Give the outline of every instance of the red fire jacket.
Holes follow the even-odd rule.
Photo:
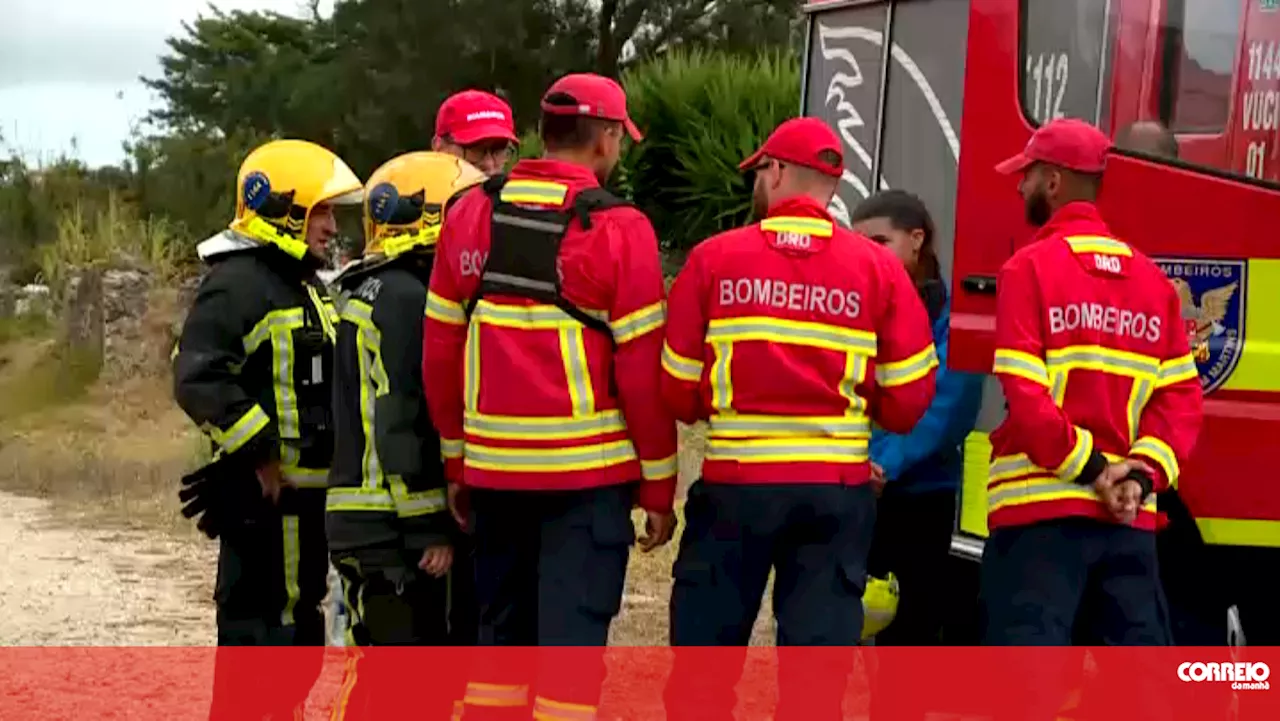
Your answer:
[[[1063,206],[1039,232],[1032,244],[1019,250],[1002,268],[997,279],[996,349],[993,371],[1001,382],[1009,414],[991,436],[993,449],[988,488],[988,526],[994,528],[1076,515],[1110,521],[1112,517],[1089,484],[1108,463],[1126,457],[1143,460],[1155,470],[1154,485],[1156,492],[1176,483],[1180,466],[1192,451],[1202,420],[1202,392],[1181,320],[1180,301],[1172,285],[1153,260],[1112,236],[1093,204],[1078,202]],[[1134,526],[1154,530],[1156,508],[1153,495],[1147,499]]]
[[[894,432],[909,432],[932,401],[937,361],[927,314],[901,262],[887,249],[834,223],[823,207],[804,198],[778,203],[763,222],[711,237],[694,248],[670,292],[670,315],[662,357],[664,398],[679,420],[689,423],[708,418],[710,431],[702,478],[710,482],[804,482],[862,484],[869,479],[868,450],[871,420]]]
[[[455,202],[440,235],[426,306],[423,370],[428,405],[441,437],[449,480],[473,486],[502,489],[580,489],[644,479],[638,502],[648,510],[671,509],[677,465],[675,423],[660,403],[659,361],[665,316],[664,287],[656,236],[646,216],[631,207],[617,207],[593,213],[589,232],[574,220],[561,244],[562,292],[574,305],[608,320],[618,349],[614,353],[607,338],[554,307],[522,298],[487,297],[478,304],[469,324],[463,309],[476,290],[490,245],[491,200],[479,187]],[[524,160],[513,168],[505,193],[527,185],[545,197],[548,187],[564,189],[562,205],[571,204],[576,193],[599,184],[587,168],[550,160]]]

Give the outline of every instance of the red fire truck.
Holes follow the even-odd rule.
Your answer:
[[[993,166],[1022,148],[1039,122],[1064,115],[1089,119],[1114,137],[1135,122],[1156,119],[1176,135],[1177,158],[1117,150],[1107,165],[1100,206],[1115,233],[1158,260],[1183,297],[1184,317],[1206,395],[1204,429],[1178,489],[1211,555],[1218,549],[1234,560],[1204,567],[1204,584],[1245,585],[1251,594],[1275,585],[1262,568],[1280,566],[1280,483],[1274,481],[1270,441],[1280,436],[1280,116],[1280,0],[809,0],[803,94],[803,113],[825,118],[845,141],[848,163],[833,212],[840,216],[875,189],[901,187],[922,196],[935,216],[939,257],[953,297],[949,364],[959,370],[989,373],[993,355],[995,279],[1001,265],[1030,235],[1014,180],[996,173]],[[965,443],[965,474],[953,544],[957,588],[976,593],[976,564],[986,535],[988,436],[1005,411],[998,384],[989,377],[978,426]],[[974,642],[973,636],[956,631],[953,641]],[[1222,639],[1227,639],[1227,613],[1222,614]]]

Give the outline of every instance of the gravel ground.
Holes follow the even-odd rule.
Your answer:
[[[210,592],[211,573],[216,557],[215,546],[172,539],[159,533],[84,528],[66,524],[51,514],[48,502],[0,492],[0,609],[0,645],[183,645],[212,645],[214,641]]]

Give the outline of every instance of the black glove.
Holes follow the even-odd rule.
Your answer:
[[[227,456],[182,477],[179,493],[183,516],[188,519],[197,518],[197,528],[209,538],[214,539],[234,526],[247,520],[252,514],[252,510],[263,502],[254,469],[242,458]]]

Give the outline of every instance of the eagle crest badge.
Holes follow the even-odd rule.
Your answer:
[[[1197,365],[1203,391],[1208,394],[1222,386],[1237,366],[1245,339],[1245,301],[1247,289],[1247,261],[1195,258],[1191,259],[1155,259],[1172,284],[1180,297],[1183,323],[1191,353]]]

